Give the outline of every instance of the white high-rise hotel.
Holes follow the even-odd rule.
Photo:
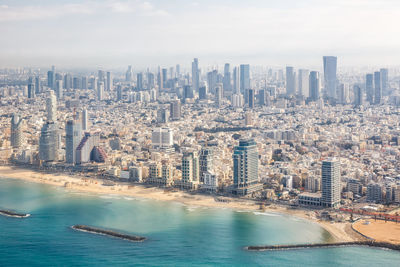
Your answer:
[[[340,163],[337,159],[333,158],[326,159],[322,163],[322,193],[321,202],[322,206],[327,207],[336,207],[340,205],[341,195],[341,184]]]

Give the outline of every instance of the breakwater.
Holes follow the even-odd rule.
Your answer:
[[[13,212],[15,211],[5,210],[0,210],[0,215],[6,216],[8,217],[21,218],[25,218],[30,216],[30,214],[21,213]]]
[[[286,250],[297,249],[320,248],[334,247],[353,246],[367,246],[372,247],[389,249],[393,250],[400,251],[400,244],[395,244],[384,242],[378,242],[370,240],[368,241],[357,241],[349,242],[327,243],[314,243],[306,244],[284,245],[278,245],[256,246],[249,246],[244,249],[251,251],[255,251],[276,250]]]
[[[115,231],[94,227],[83,225],[75,225],[71,227],[71,228],[75,230],[92,233],[95,234],[99,234],[108,236],[127,240],[135,242],[141,242],[147,239],[144,237],[132,235],[121,233]]]

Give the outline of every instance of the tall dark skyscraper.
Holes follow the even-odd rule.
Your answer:
[[[242,94],[246,92],[246,90],[250,89],[250,66],[247,64],[243,64],[241,65],[240,66],[240,91]]]
[[[52,70],[47,72],[48,87],[52,89],[54,89],[55,83],[55,72]]]
[[[137,90],[142,91],[143,89],[143,73],[137,73]]]
[[[324,89],[327,96],[333,99],[337,99],[336,93],[337,83],[337,57],[333,56],[325,56],[323,57],[324,77]]]
[[[319,99],[320,97],[320,77],[319,72],[315,71],[311,71],[309,77],[309,98],[311,101],[315,101]]]
[[[203,86],[199,88],[199,99],[202,100],[207,99],[207,87],[205,86]]]
[[[35,98],[35,85],[33,83],[29,83],[28,86],[28,98],[33,99],[31,98]]]
[[[183,96],[184,94],[184,99],[193,98],[194,98],[194,95],[192,86],[188,85],[185,85],[184,87]]]
[[[195,57],[192,63],[192,85],[194,92],[198,92],[199,91],[200,79],[200,75],[198,63],[198,59],[196,58]]]
[[[375,91],[374,98],[374,104],[380,104],[381,102],[382,95],[381,78],[381,73],[379,72],[375,72],[374,75],[374,93]]]
[[[286,94],[288,95],[292,95],[292,96],[296,94],[296,87],[295,89],[296,81],[296,75],[294,71],[294,68],[290,66],[287,66],[286,69]]]
[[[373,74],[367,74],[366,77],[366,81],[365,85],[366,93],[367,98],[365,99],[371,104],[375,103],[374,102],[374,94],[373,78],[374,80]]]
[[[354,85],[353,89],[354,95],[354,105],[357,106],[363,105],[363,95],[361,87],[358,85]]]
[[[249,97],[248,102],[249,108],[254,108],[255,106],[255,90],[253,89],[249,89],[248,92],[248,99]]]
[[[181,117],[181,104],[180,100],[173,100],[170,105],[170,112],[171,120],[179,120]]]
[[[147,74],[147,89],[150,90],[154,88],[155,88],[155,78],[153,73],[149,72]]]
[[[41,88],[41,81],[39,76],[38,76],[36,77],[35,78],[35,93],[37,94],[41,93],[42,89]]]
[[[266,103],[266,98],[265,89],[262,89],[258,91],[258,102],[260,106],[264,106]]]

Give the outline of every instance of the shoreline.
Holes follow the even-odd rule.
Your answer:
[[[100,194],[112,194],[121,196],[132,197],[162,201],[177,202],[187,206],[191,206],[211,208],[226,208],[238,211],[267,213],[269,212],[283,215],[287,215],[304,219],[312,223],[316,223],[322,228],[329,232],[332,238],[332,242],[347,242],[364,240],[364,238],[353,230],[350,222],[342,223],[323,221],[316,219],[313,210],[297,209],[291,209],[273,204],[265,207],[262,211],[255,201],[242,199],[228,198],[230,202],[223,202],[215,201],[214,196],[210,195],[192,194],[182,191],[166,191],[160,188],[154,187],[147,187],[143,185],[128,185],[117,182],[112,186],[105,186],[102,181],[94,178],[84,178],[62,174],[52,174],[11,166],[0,166],[0,179],[14,179],[23,180],[36,183],[52,185],[82,192]]]

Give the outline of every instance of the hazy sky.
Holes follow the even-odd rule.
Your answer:
[[[192,57],[198,57],[201,64],[220,64],[224,62],[270,65],[318,66],[322,64],[322,55],[338,55],[340,65],[354,66],[359,65],[397,65],[400,60],[400,0],[233,0],[155,0],[151,1],[133,0],[98,0],[94,1],[60,0],[0,0],[0,66],[44,66],[54,64],[58,66],[93,66],[116,67],[131,64],[136,68],[173,65],[177,63],[189,66]]]

